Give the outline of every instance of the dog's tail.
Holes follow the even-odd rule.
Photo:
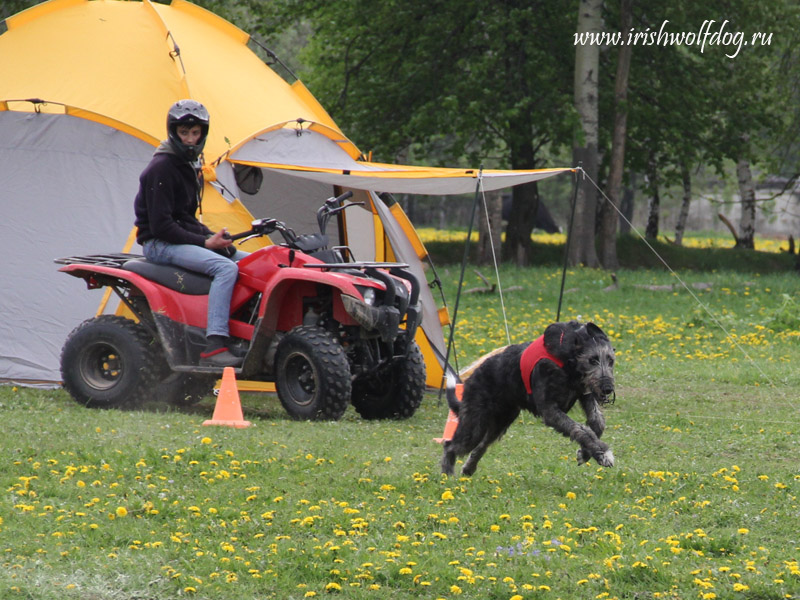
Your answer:
[[[448,369],[446,375],[446,387],[445,389],[447,401],[449,408],[454,414],[458,415],[461,403],[458,387],[462,385],[460,378],[452,369]]]
[[[447,419],[442,437],[433,439],[438,443],[446,444],[452,440],[455,434],[459,422],[458,415],[460,407],[461,392],[463,388],[461,381],[457,373],[448,368],[446,371],[446,384],[445,388],[447,401],[450,410]]]

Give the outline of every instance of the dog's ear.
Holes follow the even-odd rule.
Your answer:
[[[549,325],[544,332],[544,344],[546,349],[553,355],[561,360],[565,360],[574,354],[576,346],[576,329],[572,326],[574,322],[566,323],[557,322]]]
[[[608,337],[599,326],[589,321],[586,325],[587,332],[591,338],[597,338],[605,341],[609,341]]]

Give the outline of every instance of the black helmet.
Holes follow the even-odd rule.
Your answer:
[[[195,100],[186,99],[178,101],[170,107],[167,117],[167,128],[169,141],[177,155],[191,162],[197,160],[203,150],[209,130],[209,113],[203,105]],[[184,145],[177,133],[178,125],[201,125],[201,136],[195,146]]]

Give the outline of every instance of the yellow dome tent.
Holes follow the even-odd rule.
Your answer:
[[[5,312],[0,328],[5,351],[0,354],[0,381],[49,386],[59,382],[59,351],[69,331],[97,310],[98,297],[80,290],[75,281],[58,273],[51,260],[60,256],[136,250],[132,236],[133,202],[140,174],[165,132],[166,109],[178,99],[192,98],[203,103],[211,114],[211,126],[205,150],[206,162],[215,167],[217,180],[205,185],[202,218],[214,230],[226,225],[232,232],[246,230],[253,217],[276,217],[302,233],[315,230],[315,209],[328,197],[349,188],[366,207],[348,211],[340,236],[360,260],[397,260],[409,263],[423,281],[426,251],[399,205],[379,198],[378,193],[458,194],[476,191],[478,171],[377,164],[363,161],[361,153],[299,80],[290,85],[248,48],[249,35],[212,13],[183,0],[166,5],[143,1],[95,0],[49,0],[7,19],[0,43],[0,200],[4,214],[0,247],[4,260],[5,285],[0,288],[0,302]],[[423,286],[424,321],[417,337],[426,359],[429,385],[439,386],[444,343],[441,326],[448,322],[446,312],[439,311],[427,286]],[[481,185],[484,190],[503,188],[565,172],[566,168],[534,171],[483,171]],[[241,182],[248,169],[258,169],[264,181],[257,191]]]

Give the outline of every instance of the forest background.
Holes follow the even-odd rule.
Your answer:
[[[564,177],[521,186],[487,198],[488,209],[499,216],[492,227],[503,231],[502,258],[522,265],[534,263],[533,229],[566,230],[572,218],[573,234],[569,247],[569,263],[618,268],[619,236],[634,227],[652,240],[661,236],[680,246],[687,230],[729,229],[737,247],[754,248],[755,234],[791,240],[800,231],[798,134],[800,130],[800,6],[794,0],[729,0],[711,5],[684,0],[650,3],[627,0],[336,0],[197,0],[202,5],[253,35],[253,48],[289,81],[301,77],[344,131],[372,160],[443,166],[525,169],[581,165],[587,177],[576,180]],[[465,227],[472,198],[401,197],[415,226]],[[37,3],[30,0],[7,0],[0,5],[1,19]]]

